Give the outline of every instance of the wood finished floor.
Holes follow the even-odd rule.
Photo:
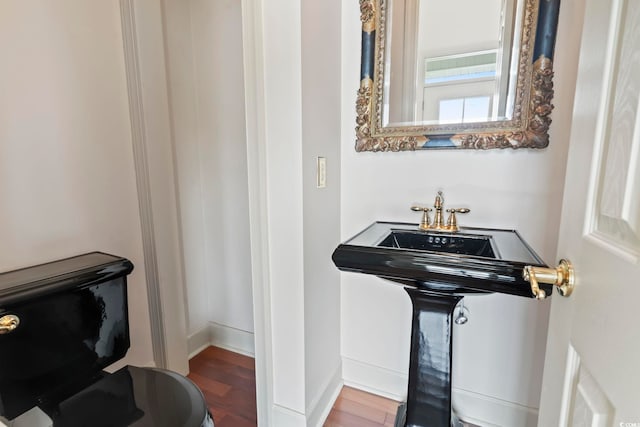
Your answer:
[[[190,360],[190,371],[189,378],[199,386],[203,393],[213,415],[216,427],[253,427],[257,426],[254,359],[249,357],[214,347],[209,347]],[[326,427],[393,427],[398,402],[344,386],[324,425]]]

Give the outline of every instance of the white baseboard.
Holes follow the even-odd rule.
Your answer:
[[[191,358],[200,352],[205,348],[211,345],[222,348],[251,357],[255,357],[254,333],[249,332],[223,325],[212,322],[209,322],[206,326],[195,332],[188,337],[188,344],[189,358]]]
[[[272,418],[274,426],[283,427],[306,427],[306,419],[304,415],[300,413],[279,405],[274,404],[272,407]]]
[[[530,427],[536,427],[538,420],[538,408],[529,407],[477,393],[457,388],[453,388],[452,393],[452,399],[453,409],[460,419],[484,427],[509,427],[513,426]]]
[[[343,386],[342,373],[342,365],[338,364],[333,374],[323,386],[321,391],[316,398],[312,400],[308,408],[307,425],[315,427],[322,427],[332,408]]]
[[[335,369],[334,373],[324,385],[316,398],[312,400],[306,411],[307,416],[301,413],[280,405],[273,404],[272,409],[272,417],[273,425],[279,427],[322,427],[332,408],[342,388],[342,370],[340,364]]]
[[[208,325],[195,332],[188,336],[187,341],[189,357],[189,360],[199,353],[207,347],[211,345],[211,331],[209,325]]]
[[[407,386],[408,378],[407,374],[387,369],[349,358],[343,356],[343,376],[345,385],[394,400],[398,401],[402,401],[406,400]]]
[[[454,410],[461,420],[485,427],[537,427],[538,409],[525,406],[478,393],[453,387],[452,392],[452,402]],[[407,385],[408,378],[407,374],[383,368],[345,357],[343,357],[343,376],[345,385],[398,401],[406,401]]]

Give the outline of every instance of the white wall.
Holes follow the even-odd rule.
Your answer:
[[[131,338],[131,348],[122,364],[148,365],[153,363],[139,215],[133,159],[119,7],[117,2],[88,2],[64,0],[55,2],[0,2],[0,51],[3,57],[0,72],[0,209],[0,272],[95,250],[100,250],[129,258],[136,266],[128,285]]]
[[[178,190],[178,201],[182,240],[187,312],[187,330],[189,335],[206,326],[208,315],[208,289],[206,281],[205,246],[202,188],[199,163],[200,153],[196,104],[196,87],[191,29],[191,12],[188,2],[163,0],[164,32],[171,119]]]
[[[496,151],[444,151],[385,153],[358,153],[354,152],[355,95],[357,90],[360,52],[359,10],[355,2],[343,2],[342,68],[343,72],[342,130],[342,240],[349,238],[375,220],[418,222],[418,217],[408,209],[413,202],[432,203],[437,189],[443,189],[447,206],[469,206],[472,212],[459,218],[461,225],[508,228],[515,228],[548,263],[554,263],[556,243],[573,95],[578,41],[570,32],[567,13],[562,13],[556,59],[556,93],[550,147],[544,150]],[[549,307],[549,302],[501,295],[491,295],[465,298],[471,314],[469,324],[454,329],[454,404],[459,413],[471,419],[505,425],[534,425],[539,401]],[[374,277],[344,273],[342,277],[342,349],[345,383],[398,398],[406,395],[411,306],[408,297],[401,287]]]
[[[203,194],[207,237],[217,244],[208,264],[208,274],[213,286],[209,297],[212,320],[241,330],[253,332],[251,281],[249,251],[247,168],[245,135],[241,16],[240,3],[236,0],[201,0],[192,2],[192,16],[197,92],[200,136],[203,149],[201,153],[201,170],[204,183],[217,183],[211,190],[205,185]]]
[[[247,141],[252,165],[250,184],[252,215],[260,224],[252,224],[254,261],[259,298],[256,302],[256,328],[264,331],[264,342],[260,341],[256,360],[259,388],[265,392],[259,400],[259,418],[275,426],[320,426],[341,387],[339,309],[339,276],[329,259],[339,237],[340,127],[339,15],[341,10],[339,1],[321,2],[293,0],[243,2],[250,28],[245,27],[249,84],[248,97],[249,128],[253,137]],[[316,156],[327,158],[327,189],[315,188]]]
[[[306,394],[307,418],[313,420],[321,415],[309,412],[325,410],[323,406],[335,390],[336,383],[341,383],[342,374],[340,352],[340,276],[331,259],[331,255],[340,237],[340,104],[341,94],[340,45],[341,35],[338,29],[341,13],[341,2],[337,0],[327,1],[301,1],[302,51],[302,128],[304,232],[304,291]],[[316,160],[318,156],[327,158],[327,187],[316,189]],[[336,29],[326,28],[334,24]]]
[[[217,344],[252,353],[252,342],[239,343],[232,340],[235,335],[252,341],[253,323],[248,218],[248,192],[245,135],[241,13],[240,3],[232,0],[215,1],[195,0],[189,2],[164,0],[164,13],[175,152],[176,157],[188,307],[188,331],[192,338],[191,350],[197,348],[202,335],[225,335],[209,337]]]
[[[259,40],[258,53],[264,61],[260,74],[264,95],[262,110],[264,127],[264,141],[248,141],[249,144],[263,143],[264,147],[265,178],[263,188],[266,195],[266,219],[268,254],[268,289],[267,302],[270,306],[271,326],[266,335],[271,337],[272,353],[272,387],[274,417],[272,425],[294,426],[304,425],[306,402],[305,375],[304,238],[302,130],[301,45],[300,0],[265,1],[261,2],[263,31]]]

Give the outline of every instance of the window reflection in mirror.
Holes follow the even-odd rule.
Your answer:
[[[383,126],[451,124],[508,120],[512,118],[518,68],[519,32],[522,11],[515,0],[390,0],[388,4],[383,101]]]

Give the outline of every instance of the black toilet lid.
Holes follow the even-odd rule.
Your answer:
[[[188,379],[174,372],[158,369],[127,366],[103,378],[89,387],[60,403],[55,414],[51,414],[55,427],[123,427],[127,426],[144,427],[192,427],[213,426],[204,398],[200,390]]]

